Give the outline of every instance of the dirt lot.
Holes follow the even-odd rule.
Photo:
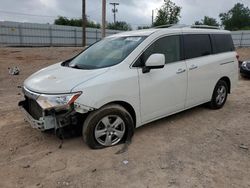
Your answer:
[[[0,48],[0,157],[0,187],[6,188],[21,187],[96,187],[132,187],[136,188],[157,187],[235,187],[250,187],[250,80],[240,80],[238,87],[230,96],[224,108],[220,110],[214,111],[201,106],[144,126],[136,130],[132,143],[124,154],[115,154],[122,146],[118,146],[101,150],[91,150],[83,143],[80,137],[71,138],[64,141],[61,150],[59,146],[61,141],[51,134],[45,134],[31,128],[23,121],[23,117],[17,106],[18,101],[22,98],[19,87],[27,76],[41,68],[69,57],[79,52],[81,48]],[[8,76],[8,68],[16,65],[20,67],[22,73],[18,76]],[[250,58],[250,49],[237,50],[243,59]],[[123,164],[126,159],[129,164]],[[240,148],[241,144],[247,148]]]

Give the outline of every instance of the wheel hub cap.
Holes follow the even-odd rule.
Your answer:
[[[224,100],[225,102],[226,96],[226,90],[225,86],[220,86],[217,91],[216,103],[219,105],[223,104]]]
[[[98,122],[98,123],[95,128],[95,133],[94,131],[96,141],[100,144],[104,146],[111,146],[117,144],[123,137],[125,133],[125,124],[124,122],[119,116],[115,115],[109,115],[104,117]]]

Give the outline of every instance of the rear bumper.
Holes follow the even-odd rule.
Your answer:
[[[24,119],[30,124],[32,128],[38,129],[42,131],[48,130],[51,129],[56,128],[57,125],[56,118],[52,116],[44,116],[39,118],[39,120],[34,119],[25,108],[25,101],[20,101],[18,105],[19,105],[20,109],[24,115]]]

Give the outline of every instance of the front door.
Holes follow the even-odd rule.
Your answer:
[[[155,119],[157,119],[170,114],[184,109],[185,105],[187,86],[187,69],[185,61],[181,60],[181,45],[180,36],[170,36],[164,37],[159,39],[150,46],[143,54],[140,58],[141,64],[145,63],[149,56],[155,53],[160,53],[165,55],[166,64],[164,68],[160,69],[153,69],[148,73],[142,73],[141,69],[138,69],[140,90],[141,113],[142,123],[146,123]]]

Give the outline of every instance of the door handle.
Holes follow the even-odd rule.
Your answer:
[[[198,68],[198,66],[193,64],[193,65],[190,66],[189,70],[193,70]]]
[[[176,73],[179,74],[183,73],[187,70],[185,69],[179,68]]]

